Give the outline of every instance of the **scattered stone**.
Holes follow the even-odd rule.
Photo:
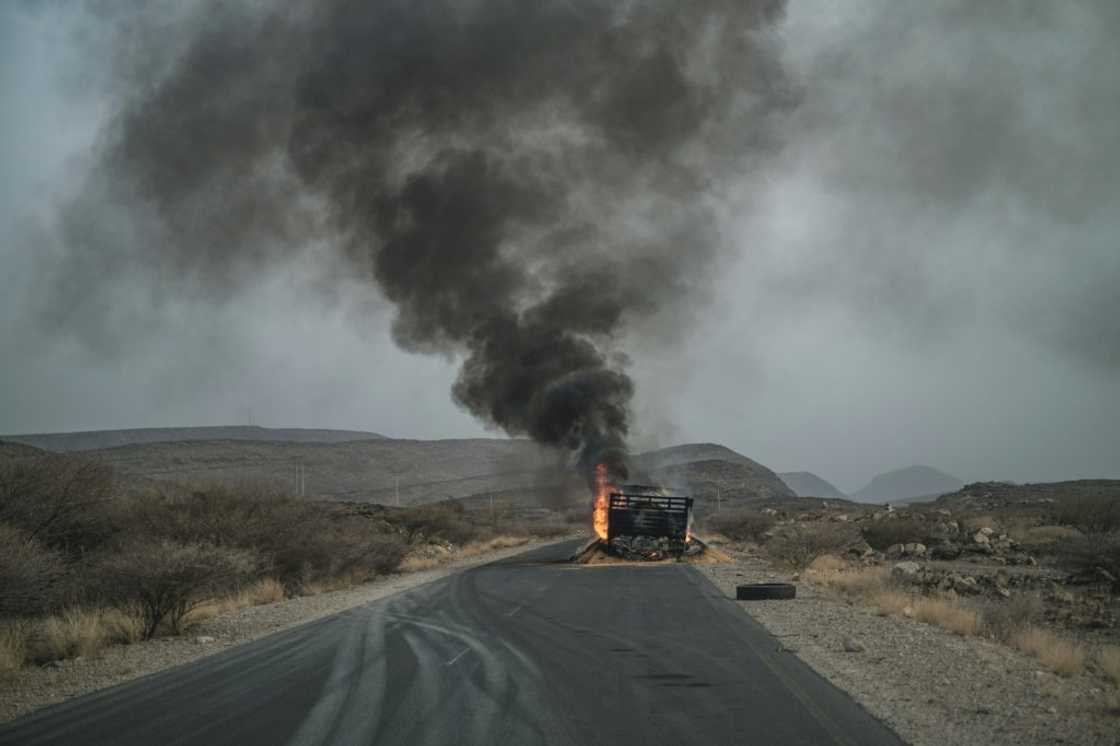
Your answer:
[[[845,652],[856,653],[865,652],[865,647],[859,641],[851,637],[845,637],[843,641],[843,648]]]
[[[905,553],[905,548],[903,544],[895,544],[888,547],[885,552],[886,558],[897,558],[903,556]]]
[[[209,644],[215,642],[216,638],[212,636],[201,635],[194,638],[195,643],[200,644]]]
[[[973,537],[973,543],[983,545],[988,545],[990,542],[988,533],[986,535],[982,529],[976,533]]]
[[[923,556],[926,552],[927,548],[924,544],[918,543],[908,543],[904,545],[904,554],[911,556]]]

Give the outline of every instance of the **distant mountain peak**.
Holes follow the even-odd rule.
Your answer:
[[[808,471],[779,473],[778,475],[787,486],[799,497],[844,498],[848,496],[826,480]]]
[[[865,487],[853,494],[855,499],[866,502],[887,502],[893,500],[904,500],[910,498],[930,496],[934,497],[959,490],[964,484],[963,480],[930,466],[922,465],[912,465],[880,474],[874,477]]]

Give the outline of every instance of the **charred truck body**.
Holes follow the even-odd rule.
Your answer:
[[[609,494],[607,537],[608,550],[614,554],[630,558],[654,559],[665,556],[679,556],[685,553],[690,539],[693,499],[686,496],[667,495],[660,487],[640,485],[626,485]]]

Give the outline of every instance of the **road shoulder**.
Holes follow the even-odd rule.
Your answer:
[[[1034,660],[998,644],[975,638],[963,638],[922,622],[877,615],[871,610],[849,605],[825,589],[800,582],[796,600],[737,602],[741,608],[776,637],[778,649],[799,658],[915,746],[942,746],[948,742],[968,746],[1037,743],[1117,744],[1115,721],[1090,711],[1083,703],[1095,700],[1092,680],[1087,677],[1062,678],[1044,670]],[[736,584],[788,580],[762,558],[736,554],[731,563],[695,566],[727,596],[734,599]]]
[[[36,710],[182,664],[192,662],[263,637],[439,580],[451,574],[560,542],[551,538],[451,562],[436,568],[415,572],[389,575],[350,589],[289,599],[276,603],[246,608],[201,622],[183,636],[162,638],[135,644],[109,647],[96,657],[70,659],[48,667],[30,667],[0,677],[0,723],[7,722]]]

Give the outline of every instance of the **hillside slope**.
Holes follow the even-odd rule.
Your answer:
[[[494,496],[520,504],[579,503],[587,497],[587,484],[573,470],[560,463],[555,452],[548,451],[524,439],[475,439],[427,441],[384,438],[333,443],[279,441],[223,440],[143,443],[86,451],[82,454],[111,464],[122,478],[158,484],[160,480],[184,483],[233,483],[268,480],[307,497],[387,503],[416,504],[444,499],[475,498],[474,503]],[[720,497],[730,501],[794,497],[793,493],[771,470],[734,451],[715,444],[689,444],[631,456],[632,480],[670,484],[701,499]]]
[[[10,435],[0,436],[3,440],[21,443],[43,449],[58,452],[86,451],[130,445],[168,442],[231,440],[300,442],[307,443],[333,443],[385,438],[374,432],[323,429],[287,428],[267,428],[255,426],[208,426],[210,427],[152,428]]]
[[[799,497],[816,497],[844,499],[848,496],[829,482],[810,472],[802,471],[800,472],[787,472],[778,474],[782,481]]]
[[[855,500],[866,502],[887,502],[893,500],[898,501],[910,498],[929,496],[933,497],[958,490],[964,485],[962,480],[932,467],[916,465],[877,475],[863,488],[852,495]]]

